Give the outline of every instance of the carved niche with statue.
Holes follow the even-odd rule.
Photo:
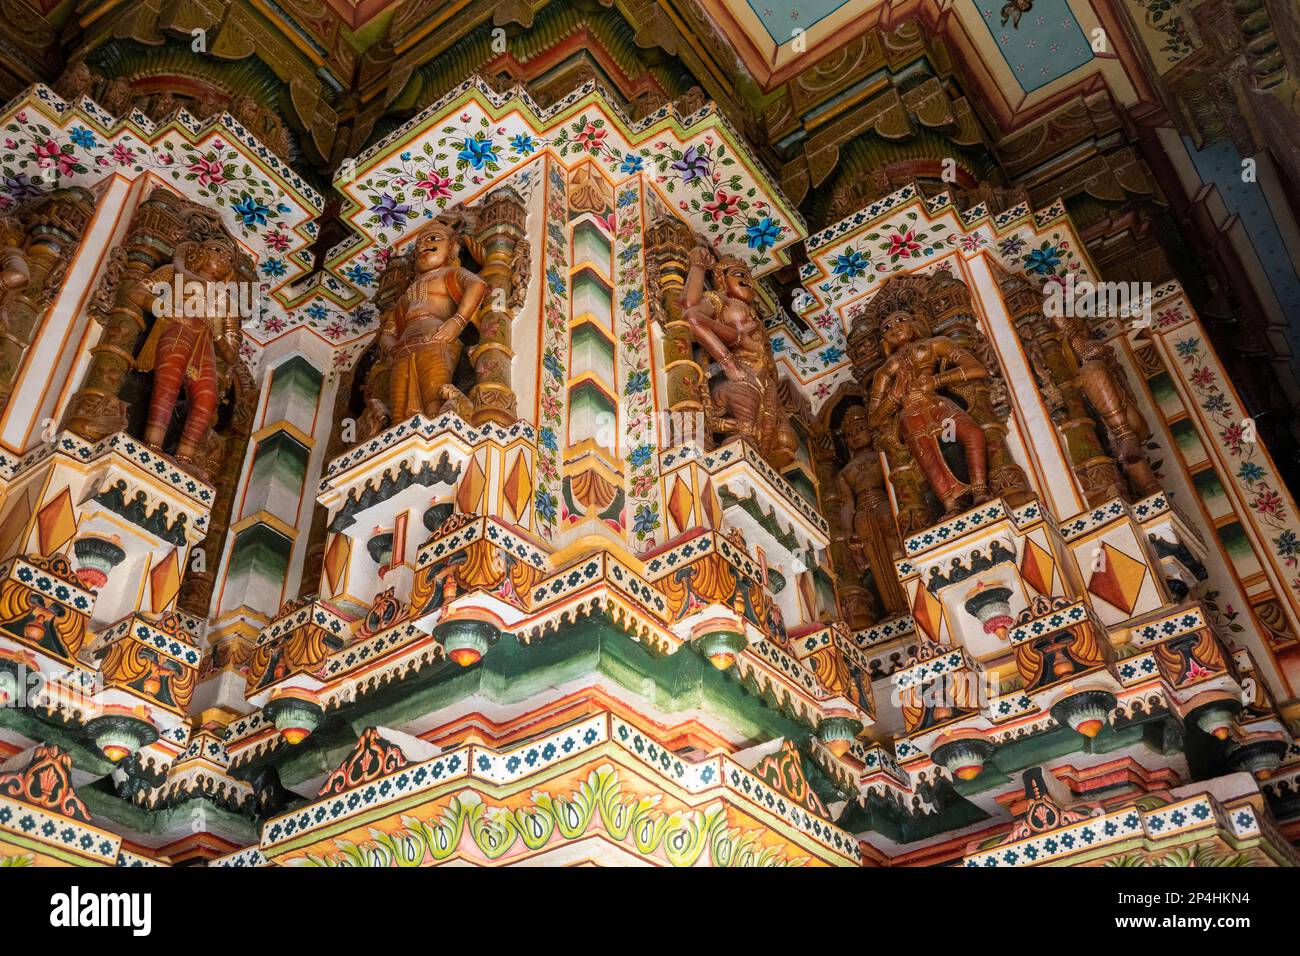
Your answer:
[[[733,255],[715,256],[711,248],[702,244],[692,250],[685,286],[683,317],[695,339],[721,368],[721,379],[710,385],[702,385],[701,403],[704,409],[706,430],[729,437],[738,435],[750,440],[769,463],[779,469],[790,463],[798,450],[798,436],[790,424],[790,412],[782,396],[780,382],[766,327],[757,309],[758,289],[748,265]]]
[[[150,446],[169,454],[204,479],[218,470],[223,457],[223,441],[216,428],[221,407],[233,394],[237,402],[255,394],[255,384],[241,357],[243,310],[255,300],[256,275],[251,261],[225,229],[219,214],[159,189],[142,204],[123,244],[113,251],[108,268],[90,304],[90,313],[104,327],[83,384],[68,406],[67,426],[92,441],[116,431],[133,430]],[[143,426],[135,428],[130,410],[141,407],[146,411]],[[133,390],[147,395],[147,401],[137,402]]]
[[[855,377],[869,394],[867,416],[874,433],[875,448],[885,453],[899,510],[898,523],[902,536],[913,534],[936,521],[1000,495],[1016,505],[1028,497],[1028,482],[1022,469],[1013,461],[1006,440],[1009,411],[1005,388],[990,344],[978,329],[966,287],[945,270],[926,276],[903,276],[888,281],[865,308],[854,316],[849,336],[849,350]]]
[[[366,406],[359,423],[358,439],[362,441],[414,415],[435,416],[446,410],[455,412],[468,423],[474,420],[474,406],[467,394],[475,374],[464,359],[463,332],[476,321],[489,287],[479,275],[462,265],[462,249],[478,264],[477,243],[466,235],[471,220],[466,210],[441,214],[417,232],[408,255],[390,258],[382,276],[377,302],[383,312],[374,363],[361,388]]]

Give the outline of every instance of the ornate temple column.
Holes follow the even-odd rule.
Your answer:
[[[999,279],[999,286],[1014,326],[1031,358],[1054,420],[1065,441],[1067,454],[1089,505],[1095,505],[1122,495],[1124,491],[1124,481],[1114,460],[1106,454],[1097,436],[1096,423],[1088,413],[1079,377],[1066,356],[1062,336],[1043,316],[1043,294],[1020,275],[1008,275]]]
[[[124,241],[114,252],[106,273],[89,306],[91,314],[103,327],[102,335],[91,350],[90,365],[80,387],[71,400],[64,418],[64,427],[89,441],[97,441],[127,427],[126,407],[118,395],[131,368],[145,324],[141,310],[130,301],[130,294],[135,285],[170,258],[177,235],[180,214],[178,197],[158,188],[140,206]]]
[[[646,243],[652,315],[664,330],[663,351],[663,366],[667,381],[667,400],[671,421],[670,435],[663,436],[666,447],[674,447],[693,434],[683,435],[686,421],[701,412],[700,390],[705,374],[693,357],[693,337],[683,316],[682,301],[690,251],[695,242],[689,225],[676,217],[666,216],[651,224],[646,231]]]
[[[516,400],[510,378],[513,355],[511,342],[514,311],[521,304],[526,285],[529,245],[523,237],[527,210],[520,195],[508,186],[489,193],[478,210],[480,217],[477,239],[484,253],[480,276],[488,285],[489,291],[478,319],[480,341],[469,353],[475,369],[476,383],[469,396],[474,404],[473,425],[493,422],[505,426],[517,421]]]
[[[8,402],[27,351],[42,319],[62,280],[65,270],[94,210],[94,195],[81,187],[72,187],[58,190],[39,200],[20,216],[21,233],[5,236],[0,244],[20,253],[25,262],[28,275],[25,287],[12,289],[3,299],[3,310],[0,314],[0,407]]]

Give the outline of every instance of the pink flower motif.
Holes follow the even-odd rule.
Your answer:
[[[728,195],[723,189],[717,189],[713,200],[705,203],[704,207],[707,216],[716,222],[730,216],[736,215],[740,210],[739,203],[740,195]]]
[[[451,179],[441,176],[435,171],[431,171],[427,176],[414,184],[415,190],[424,190],[428,199],[434,199],[451,196]]]
[[[135,159],[135,152],[123,143],[118,143],[113,146],[111,153],[113,160],[122,166],[129,165],[133,163]]]
[[[266,319],[264,325],[268,332],[277,333],[283,330],[286,324],[280,317],[274,315]]]
[[[347,329],[340,321],[336,321],[324,329],[325,334],[335,340],[342,339],[347,333]]]
[[[280,230],[266,235],[266,243],[274,250],[278,252],[283,252],[290,246],[290,238]]]
[[[1200,367],[1193,372],[1190,377],[1192,384],[1198,387],[1205,387],[1214,384],[1214,375],[1207,367]]]
[[[35,152],[37,160],[37,165],[41,168],[48,168],[55,165],[61,155],[61,150],[57,143],[52,140],[47,140],[44,144],[40,144],[35,147]]]
[[[159,154],[158,160],[164,165],[169,165],[174,162],[174,158],[172,154],[167,152]]]
[[[608,131],[589,122],[575,138],[578,145],[591,152],[596,152],[603,143]]]
[[[1262,514],[1266,514],[1281,518],[1285,517],[1283,501],[1278,494],[1270,490],[1266,490],[1259,495],[1252,504],[1253,508]]]
[[[889,236],[889,246],[887,250],[888,255],[896,255],[906,258],[910,258],[912,254],[920,249],[920,244],[915,240],[913,232],[910,230],[900,235]]]
[[[210,185],[221,185],[227,182],[224,176],[224,167],[221,162],[214,160],[210,161],[200,157],[188,167],[189,172],[197,174],[200,186],[206,187]]]
[[[5,138],[5,144],[6,148],[11,149],[16,149],[18,146],[18,142],[9,138]]]

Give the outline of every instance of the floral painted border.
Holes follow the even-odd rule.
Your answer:
[[[1226,471],[1247,505],[1250,517],[1269,549],[1269,557],[1291,589],[1293,606],[1300,607],[1300,526],[1295,519],[1295,503],[1278,476],[1263,444],[1255,438],[1252,421],[1243,414],[1244,408],[1208,345],[1200,322],[1189,322],[1169,332],[1166,342],[1176,362],[1178,373],[1194,398],[1203,420],[1212,432],[1227,468],[1221,470]]]
[[[564,228],[567,218],[567,183],[563,168],[558,162],[548,159],[545,236],[545,287],[543,302],[537,455],[534,509],[538,530],[547,541],[553,541],[558,522],[560,473],[559,437],[565,433],[569,304],[570,300],[569,271],[569,240]]]
[[[622,395],[623,447],[626,451],[627,514],[630,518],[630,530],[637,551],[646,551],[661,542],[663,535],[658,487],[659,483],[654,388],[648,313],[645,298],[645,274],[640,177],[617,190],[615,248],[617,300],[616,329],[620,351],[620,369],[623,374]]]

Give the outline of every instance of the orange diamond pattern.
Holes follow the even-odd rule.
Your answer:
[[[486,476],[476,456],[470,458],[456,498],[457,507],[460,512],[468,514],[478,513],[486,485]]]
[[[324,562],[324,570],[330,595],[336,594],[341,584],[350,556],[350,539],[345,535],[336,533],[327,551]]]
[[[940,604],[929,592],[925,587],[918,585],[917,594],[912,607],[912,615],[918,627],[933,641],[938,641],[942,619],[942,613]]]
[[[1044,549],[1031,539],[1027,539],[1020,571],[1022,579],[1027,583],[1040,595],[1048,596],[1052,594],[1052,584],[1055,564],[1051,555]]]
[[[524,464],[525,454],[521,451],[516,454],[512,466],[507,476],[503,489],[503,494],[506,502],[512,511],[512,517],[516,522],[521,520],[530,500],[532,492],[532,486],[528,471]]]
[[[1087,589],[1091,593],[1127,614],[1132,613],[1144,582],[1147,570],[1146,565],[1105,542],[1102,546],[1100,566],[1093,570]]]
[[[721,520],[720,506],[710,479],[706,479],[701,492],[703,513],[711,528],[720,528]]]
[[[150,571],[151,596],[151,609],[154,614],[162,613],[177,595],[180,587],[180,576],[176,549],[174,549]]]
[[[43,555],[50,555],[60,550],[76,533],[76,519],[69,487],[65,487],[61,492],[38,512],[37,520],[39,552]]]
[[[680,476],[675,476],[673,486],[667,500],[667,510],[674,523],[674,533],[679,533],[687,528],[691,517],[694,503],[694,496]]]

